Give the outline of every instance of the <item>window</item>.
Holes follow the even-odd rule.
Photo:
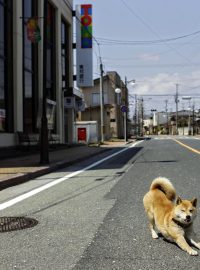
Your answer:
[[[100,94],[98,93],[92,93],[92,106],[95,106],[100,105]],[[108,98],[107,93],[104,93],[104,104],[108,104]]]
[[[47,51],[46,74],[46,80],[47,94],[47,98],[51,100],[56,100],[55,81],[56,80],[55,73],[56,75],[55,64],[55,10],[53,6],[49,3],[48,2],[47,22]]]
[[[37,16],[37,1],[33,0],[23,0],[23,68],[23,83],[24,105],[23,112],[24,118],[23,116],[24,122],[24,131],[28,133],[35,132],[37,128],[36,125],[37,121],[38,101],[38,83],[37,72],[38,68],[37,65],[38,45],[37,43],[33,43],[28,39],[27,32],[27,23],[28,19]]]
[[[62,72],[62,87],[64,91],[65,89],[65,94],[66,96],[70,96],[72,93],[69,92],[69,28],[67,24],[64,20],[62,20],[61,25],[61,54]]]
[[[13,132],[13,92],[12,77],[13,79],[12,72],[12,61],[13,57],[12,46],[12,1],[10,0],[0,0],[0,132]]]
[[[110,118],[110,122],[116,122],[116,119],[112,118],[111,120]]]
[[[92,93],[92,106],[96,106],[100,104],[100,94],[98,93]]]

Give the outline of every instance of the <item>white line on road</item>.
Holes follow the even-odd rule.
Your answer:
[[[0,205],[0,210],[2,210],[14,205],[20,202],[37,194],[66,180],[75,176],[92,168],[97,166],[107,160],[111,159],[111,158],[120,154],[123,152],[127,151],[130,148],[134,147],[144,141],[140,141],[133,144],[128,147],[124,148],[121,150],[96,162],[86,167],[81,170],[79,170],[63,177],[55,180],[49,183],[42,186],[31,191],[21,195],[15,198],[1,204]]]

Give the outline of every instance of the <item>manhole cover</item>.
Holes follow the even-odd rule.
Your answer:
[[[20,230],[33,227],[37,225],[38,223],[39,222],[35,219],[27,217],[0,217],[0,233],[3,232],[7,232],[16,230]]]

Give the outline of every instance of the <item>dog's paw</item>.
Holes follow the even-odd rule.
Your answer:
[[[159,238],[158,234],[154,231],[152,231],[152,238],[154,239],[158,239]]]
[[[188,251],[189,254],[193,256],[197,256],[198,254],[198,252],[192,249],[193,250]]]

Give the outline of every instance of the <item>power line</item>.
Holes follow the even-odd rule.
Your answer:
[[[140,16],[129,6],[127,4],[124,0],[121,0],[121,1],[131,13],[141,21],[150,31],[160,39],[160,35],[155,31],[154,30],[147,22],[146,24],[146,21]],[[164,44],[171,49],[177,53],[175,54],[177,54],[183,58],[188,62],[192,64],[192,61],[191,63],[190,59],[183,55],[173,47],[169,45],[166,41],[163,41]]]
[[[153,44],[157,44],[161,43],[174,41],[177,40],[186,38],[192,36],[200,34],[200,30],[199,30],[192,33],[176,37],[170,38],[161,39],[157,40],[141,40],[135,41],[131,40],[119,40],[103,38],[97,37],[97,41],[98,39],[100,43],[107,44],[118,44],[127,45],[125,44],[132,45],[140,45],[145,44],[143,45]]]
[[[141,64],[137,65],[133,64],[128,65],[126,64],[116,65],[112,66],[114,65],[108,65],[108,67],[113,68],[113,67],[117,68],[128,67],[146,68],[158,67],[160,68],[177,67],[185,67],[183,68],[192,67],[198,67],[200,66],[200,62],[196,63],[186,63],[188,64],[182,63],[166,64]]]

